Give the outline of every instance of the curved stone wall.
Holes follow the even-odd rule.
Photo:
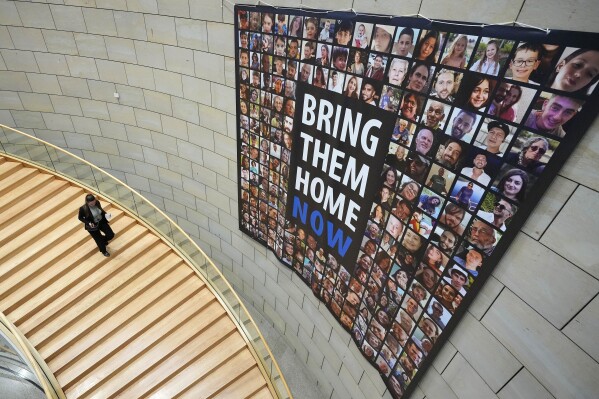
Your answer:
[[[390,397],[376,371],[364,359],[347,334],[301,280],[266,251],[238,231],[238,222],[232,5],[227,0],[59,0],[44,2],[0,0],[0,122],[20,129],[65,148],[102,167],[140,191],[177,221],[214,259],[240,294],[268,319],[310,369],[323,397],[340,398]],[[599,213],[590,211],[599,200],[599,122],[587,135],[467,313],[425,377],[414,397],[441,398],[512,398],[593,397],[599,390],[599,345],[594,341],[599,313],[599,268],[595,238],[599,235]],[[420,12],[428,17],[494,23],[517,20],[528,24],[578,30],[594,30],[599,12],[593,0],[565,2],[561,0],[446,1],[432,0],[330,0],[325,7],[400,15]],[[272,0],[273,4],[296,6],[298,2]],[[320,2],[309,0],[304,5],[321,6]]]

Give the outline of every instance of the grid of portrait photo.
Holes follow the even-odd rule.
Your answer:
[[[346,19],[334,19],[304,11],[262,12],[241,7],[237,9],[237,36],[239,117],[240,228],[273,250],[278,258],[300,275],[348,331],[365,356],[379,370],[393,396],[400,399],[437,342],[520,209],[562,141],[575,133],[568,128],[595,88],[599,75],[599,51],[552,44],[461,34],[457,25],[454,31],[435,31],[382,23],[360,22],[360,17],[350,13]],[[296,88],[298,81],[363,101],[364,106],[380,107],[396,117],[395,129],[386,133],[391,140],[365,232],[358,233],[362,248],[353,265],[343,265],[310,234],[285,220],[295,122]]]

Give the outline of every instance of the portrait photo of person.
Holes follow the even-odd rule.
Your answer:
[[[516,213],[518,209],[515,205],[500,197],[494,193],[488,192],[485,196],[477,213],[477,216],[489,223],[494,227],[503,232],[506,230],[512,218]]]
[[[314,73],[312,83],[314,86],[320,88],[325,89],[327,84],[328,76],[328,69],[324,68],[320,66],[316,66],[314,70]]]
[[[455,94],[458,90],[463,74],[443,68],[437,71],[437,73],[432,84],[431,98],[432,97],[436,98],[448,103],[452,103],[454,100]]]
[[[513,203],[518,204],[524,201],[528,192],[533,185],[536,179],[523,170],[512,167],[509,163],[502,166],[499,174],[494,183],[492,191],[500,194]]]
[[[446,127],[445,134],[456,140],[460,140],[466,143],[470,143],[473,138],[473,133],[478,125],[480,119],[479,115],[472,111],[465,110],[458,108],[454,108],[451,117],[451,121]]]
[[[421,186],[416,182],[412,180],[409,176],[403,175],[398,191],[399,196],[411,203],[413,203],[417,200],[420,189]]]
[[[413,146],[415,151],[420,154],[424,156],[431,156],[432,154],[433,145],[435,144],[435,136],[432,130],[427,128],[421,128],[415,135]]]
[[[288,36],[297,38],[301,38],[302,37],[303,25],[303,16],[291,15],[289,16],[288,35]]]
[[[274,25],[274,14],[270,13],[263,13],[262,18],[262,32],[267,33],[273,33]]]
[[[444,199],[438,194],[434,192],[427,188],[424,188],[421,193],[419,200],[418,207],[422,210],[427,214],[437,219],[443,205]]]
[[[368,78],[380,81],[384,79],[386,65],[387,61],[387,57],[380,54],[371,53],[368,62],[364,76]]]
[[[471,223],[468,229],[468,233],[465,239],[486,255],[491,255],[502,235],[501,232],[495,229],[490,225],[476,216]]]
[[[424,108],[424,116],[423,114],[424,125],[428,128],[434,131],[439,131],[444,129],[446,121],[446,118],[449,114],[450,106],[443,103],[434,99],[429,99]]]
[[[406,161],[404,173],[415,181],[422,184],[424,182],[427,175],[430,164],[430,161],[425,157],[419,154],[411,151]]]
[[[503,45],[504,47],[507,41],[485,37],[480,40],[472,58],[473,62],[469,69],[473,71],[493,76],[497,76],[502,68],[502,67],[508,54],[501,50]]]
[[[505,156],[505,161],[515,166],[517,166],[535,175],[539,175],[544,170],[545,166],[550,159],[559,144],[556,140],[549,139],[524,130],[518,134],[514,140],[510,153]]]
[[[447,37],[447,43],[441,60],[441,64],[457,68],[464,69],[469,63],[470,57],[473,51],[477,38],[476,36],[470,36],[462,34],[453,33],[449,33]]]
[[[299,62],[290,59],[288,60],[287,61],[286,74],[286,78],[289,79],[293,80],[297,80]]]
[[[319,25],[319,31],[318,40],[322,42],[333,43],[333,36],[335,29],[335,20],[333,19],[321,18]]]
[[[249,29],[253,31],[261,31],[261,26],[262,16],[260,12],[252,12],[250,13],[249,22]]]
[[[470,211],[474,211],[484,195],[484,189],[478,185],[464,178],[460,177],[453,188],[451,194],[452,199],[460,206]]]
[[[322,66],[325,67],[330,67],[331,55],[331,46],[323,43],[318,43],[316,53],[316,65]]]
[[[397,113],[401,104],[402,93],[400,89],[392,86],[384,85],[381,94],[379,105],[380,108],[390,112]]]
[[[409,69],[409,62],[402,58],[393,58],[390,62],[385,81],[390,84],[396,86],[401,86],[406,78],[407,73]]]
[[[306,17],[304,20],[304,24],[303,35],[304,39],[313,40],[317,40],[319,32],[318,29],[318,19],[313,17]]]
[[[335,22],[334,35],[334,44],[344,46],[349,46],[351,43],[353,32],[354,24],[349,20],[338,20]]]
[[[578,49],[572,48],[566,48],[557,64],[548,79],[547,83],[552,89],[559,90],[577,95],[587,95],[591,94],[597,85],[599,78],[599,50]]]
[[[487,187],[494,179],[498,172],[501,165],[501,160],[498,158],[476,147],[472,147],[463,162],[464,167],[461,169],[460,174],[477,183],[485,187]]]
[[[360,92],[360,99],[366,103],[370,105],[377,106],[380,96],[381,85],[376,81],[364,79],[362,85]]]
[[[512,138],[512,128],[508,124],[498,121],[492,120],[487,118],[482,124],[476,137],[474,143],[477,147],[481,148],[492,154],[502,157]]]
[[[304,62],[314,63],[316,59],[316,46],[317,46],[316,42],[304,40],[302,46],[302,50],[301,61]]]
[[[353,46],[359,48],[364,49],[368,49],[370,44],[370,40],[372,36],[373,24],[360,22],[355,24],[355,30],[353,36]]]
[[[371,45],[371,50],[384,53],[389,53],[393,45],[393,39],[395,30],[395,26],[377,24],[374,28],[372,40]]]
[[[404,92],[400,106],[400,113],[401,117],[405,118],[411,121],[417,122],[420,118],[425,99],[424,97],[416,94],[412,92]]]
[[[403,118],[397,118],[394,129],[392,135],[392,140],[397,142],[402,145],[409,146],[411,142],[417,125]],[[401,108],[401,102],[400,105]]]
[[[419,34],[419,30],[408,27],[403,28],[399,26],[396,31],[393,47],[392,49],[392,53],[403,57],[412,57],[412,50],[413,52],[415,38],[417,38]]]
[[[467,151],[467,145],[461,141],[450,138],[440,143],[436,155],[435,160],[439,163],[444,167],[453,170],[459,169],[461,165],[461,162]]]
[[[403,146],[393,142],[390,143],[388,152],[385,158],[385,164],[390,166],[402,174],[405,170],[406,162],[406,158],[408,150]]]
[[[347,71],[357,75],[363,75],[366,69],[367,59],[367,52],[362,50],[356,49],[352,49],[349,53]]]
[[[426,186],[435,192],[444,196],[447,194],[456,176],[452,171],[445,168],[435,163],[434,162],[426,179]]]
[[[299,60],[300,58],[300,40],[292,37],[287,39],[287,55],[289,58]]]
[[[311,82],[312,72],[313,66],[309,64],[305,63],[302,63],[301,66],[299,74],[299,81],[308,83]]]
[[[329,81],[328,89],[335,92],[340,93],[343,91],[343,85],[345,77],[345,74],[341,72],[335,71],[337,70],[332,70],[330,74]]]
[[[411,68],[408,73],[406,88],[415,92],[422,93],[426,93],[428,90],[430,80],[434,71],[434,67],[431,67],[419,61],[413,63]]]
[[[425,62],[429,64],[435,63],[438,57],[439,48],[440,48],[442,39],[442,35],[436,31],[432,31],[422,30],[418,41],[414,49],[413,55],[414,59]]]
[[[577,115],[585,102],[581,99],[554,94],[547,92],[542,92],[525,122],[525,126],[531,129],[545,134],[549,134],[561,138],[565,137],[567,133],[563,126],[565,124]]]
[[[521,42],[517,47],[514,54],[510,59],[505,75],[506,78],[519,82],[537,85],[540,83],[530,80],[531,74],[537,69],[540,63],[543,47],[539,44],[525,42]]]
[[[456,95],[454,103],[458,107],[469,110],[484,110],[491,103],[492,99],[491,93],[495,90],[496,80],[484,75],[470,73],[465,75],[460,82],[460,87]]]
[[[287,46],[285,37],[281,36],[275,36],[274,41],[274,55],[279,56],[283,56],[284,58],[287,54]]]
[[[335,46],[333,49],[332,63],[334,68],[338,70],[344,72],[347,67],[347,58],[350,51],[344,47]]]
[[[274,39],[273,35],[264,33],[262,35],[262,52],[264,53],[273,54],[274,48]]]
[[[454,266],[450,268],[446,276],[443,277],[443,281],[451,285],[457,292],[463,296],[466,295],[469,284],[469,278],[468,274],[465,270],[455,264]]]

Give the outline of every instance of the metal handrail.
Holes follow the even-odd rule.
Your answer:
[[[57,146],[13,128],[0,124],[0,128],[16,133],[18,139],[27,141],[27,143],[18,143],[6,142],[9,136],[0,137],[0,150],[12,156],[32,163],[37,166],[51,171],[88,188],[128,210],[164,238],[166,242],[192,265],[200,277],[202,277],[215,293],[217,298],[223,305],[237,326],[254,356],[258,361],[258,366],[268,382],[270,391],[278,398],[292,398],[289,388],[271,351],[251,316],[225,277],[203,250],[172,219],[143,196],[125,183],[89,162]],[[120,188],[125,189],[127,194],[131,194],[131,204],[101,188],[107,179],[116,183],[117,195]],[[158,222],[140,212],[142,206],[149,206],[154,213]],[[55,162],[62,166],[68,165],[75,176],[57,168]],[[64,159],[58,160],[62,156],[66,156],[68,160],[74,160],[78,163],[66,164]],[[89,172],[77,169],[83,166],[90,168]],[[49,149],[58,152],[53,159]],[[199,253],[201,262],[195,258]],[[166,221],[168,226],[161,226]],[[45,153],[39,150],[45,148]]]
[[[66,399],[65,395],[53,374],[40,356],[27,339],[21,332],[4,314],[0,312],[0,327],[4,327],[9,334],[5,334],[12,344],[24,355],[26,363],[32,370],[40,383],[45,394],[48,399]]]

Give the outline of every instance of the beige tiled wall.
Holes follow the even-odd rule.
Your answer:
[[[277,262],[273,255],[237,230],[237,180],[232,7],[228,0],[90,0],[0,1],[0,121],[63,147],[102,167],[127,182],[168,213],[212,256],[241,295],[270,320],[311,371],[324,398],[369,398],[390,396],[374,368],[369,365],[345,332],[299,277]],[[431,367],[414,396],[418,398],[593,398],[599,391],[599,345],[596,338],[599,325],[599,250],[597,246],[599,234],[599,123],[595,124],[567,163]],[[399,15],[420,13],[428,17],[494,23],[517,20],[526,24],[584,31],[595,31],[599,13],[596,0],[567,1],[561,0],[422,0],[309,0],[306,5]],[[275,5],[298,6],[297,0],[269,1]]]

